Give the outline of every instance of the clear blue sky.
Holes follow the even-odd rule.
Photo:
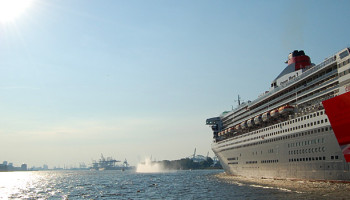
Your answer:
[[[101,153],[123,160],[127,159],[133,166],[148,156],[161,160],[171,160],[189,156],[196,147],[198,153],[204,155],[209,151],[212,157],[211,145],[212,135],[210,128],[204,125],[206,118],[217,116],[223,111],[230,110],[238,94],[245,100],[253,100],[261,93],[269,89],[270,82],[284,69],[288,54],[295,49],[303,49],[316,64],[341,49],[350,45],[350,1],[345,0],[275,1],[212,1],[198,0],[188,1],[152,0],[148,1],[88,0],[37,0],[20,16],[10,23],[0,23],[0,162],[6,160],[18,165],[22,163],[38,166],[45,164],[52,166],[76,165],[80,162],[91,163],[91,159],[98,159]]]

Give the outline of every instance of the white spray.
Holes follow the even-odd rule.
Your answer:
[[[146,158],[144,162],[138,164],[136,170],[137,173],[158,173],[163,172],[165,171],[163,167],[160,163],[152,162],[150,158]]]

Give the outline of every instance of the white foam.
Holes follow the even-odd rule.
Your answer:
[[[152,162],[151,159],[147,158],[146,158],[144,162],[138,164],[136,170],[137,173],[157,173],[166,172],[163,167],[160,163]]]

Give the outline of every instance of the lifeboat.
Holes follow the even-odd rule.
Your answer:
[[[237,130],[241,130],[239,129],[241,128],[239,124],[235,126],[236,131]]]
[[[294,111],[294,107],[292,106],[287,105],[283,106],[278,109],[280,115],[281,114],[282,115],[287,114]]]
[[[255,123],[254,122],[254,118],[250,118],[252,119],[247,120],[247,125],[248,127],[252,127]]]
[[[240,125],[242,129],[248,128],[247,127],[247,122],[245,121],[240,124]]]
[[[269,120],[271,116],[270,117],[270,112],[265,112],[262,116],[262,120],[265,122]]]
[[[272,117],[276,117],[280,114],[279,113],[278,109],[274,109],[276,110],[273,110],[270,112],[270,116]]]
[[[256,116],[254,119],[254,123],[258,125],[259,124],[260,124],[262,120],[262,116],[260,115]]]

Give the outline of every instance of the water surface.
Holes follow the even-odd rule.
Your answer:
[[[263,184],[242,182],[238,180],[233,181],[228,179],[221,178],[217,174],[222,174],[222,170],[196,170],[192,171],[178,171],[162,173],[138,173],[131,171],[51,171],[25,172],[4,172],[0,173],[0,199],[270,199],[329,199],[329,197],[305,191],[290,190],[282,187],[268,186]]]

